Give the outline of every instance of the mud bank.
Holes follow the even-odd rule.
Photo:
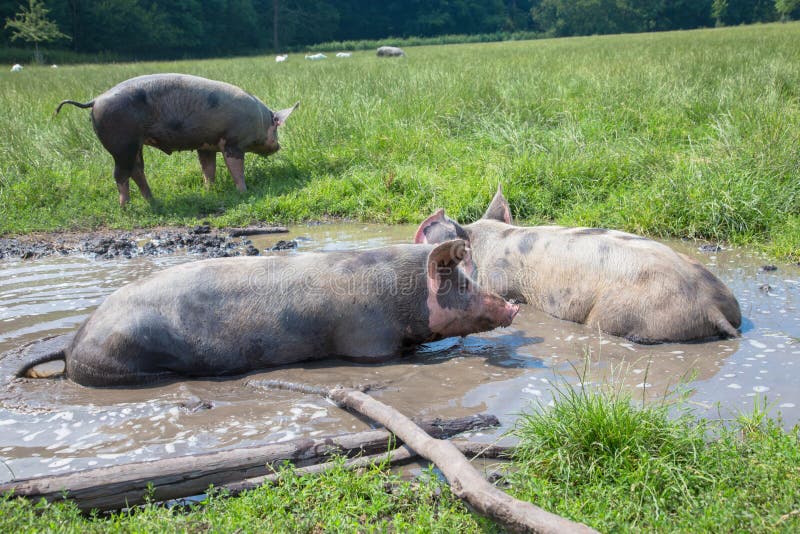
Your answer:
[[[37,233],[21,236],[0,238],[0,259],[14,259],[33,260],[51,256],[83,255],[98,259],[127,259],[144,256],[160,256],[182,251],[204,257],[224,257],[246,255],[258,255],[262,252],[254,246],[251,236],[258,235],[287,233],[289,229],[279,226],[254,225],[243,228],[228,228],[216,229],[207,224],[190,227],[165,227],[137,230],[103,230],[75,233]],[[293,248],[290,242],[284,242],[283,248]]]

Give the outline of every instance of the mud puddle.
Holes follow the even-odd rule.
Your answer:
[[[746,250],[700,252],[696,243],[670,242],[671,246],[698,258],[732,288],[741,305],[745,319],[742,339],[695,344],[638,345],[524,308],[511,327],[465,338],[444,340],[421,348],[415,355],[378,365],[360,365],[334,360],[271,370],[229,380],[193,380],[149,388],[103,390],[84,388],[65,380],[17,380],[0,388],[0,480],[64,472],[76,469],[189,454],[262,443],[367,429],[366,423],[319,398],[282,391],[267,391],[248,385],[252,380],[275,379],[326,385],[372,384],[382,386],[372,394],[412,417],[448,417],[489,411],[501,418],[501,428],[474,434],[473,439],[493,442],[512,426],[518,413],[536,403],[551,403],[553,386],[615,384],[629,389],[637,398],[656,399],[683,380],[694,391],[689,400],[699,416],[728,418],[751,408],[756,399],[768,398],[772,415],[781,412],[786,428],[800,421],[800,287],[800,267],[779,265],[777,270],[763,270],[764,259]],[[116,261],[77,256],[0,261],[0,354],[45,336],[74,330],[109,293],[126,283],[177,263],[198,260],[196,255],[181,253]],[[297,242],[297,248],[277,254],[301,254],[306,251],[366,248],[409,241],[415,227],[338,224],[291,228],[290,234],[248,237],[259,250],[271,248],[280,240]],[[0,374],[7,374],[9,362],[0,360]],[[585,377],[581,372],[588,357]]]

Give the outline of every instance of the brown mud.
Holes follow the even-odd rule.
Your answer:
[[[287,228],[275,226],[251,226],[244,228],[212,228],[207,222],[193,227],[160,227],[136,230],[116,230],[106,229],[87,232],[56,232],[34,233],[13,237],[0,237],[0,259],[12,259],[35,260],[50,256],[84,255],[97,259],[129,259],[142,256],[157,256],[185,252],[204,257],[225,257],[241,255],[258,255],[259,251],[253,245],[251,236],[287,232]]]

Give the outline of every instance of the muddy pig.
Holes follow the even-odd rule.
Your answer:
[[[510,325],[519,307],[479,287],[458,267],[466,252],[463,240],[451,240],[434,246],[398,245],[374,250],[302,254],[289,257],[243,257],[203,260],[176,266],[116,290],[90,316],[67,345],[26,363],[17,376],[24,376],[36,364],[65,358],[67,377],[81,385],[101,387],[144,385],[168,378],[232,376],[267,367],[330,357],[343,357],[362,362],[377,362],[426,342]]]
[[[133,178],[144,198],[150,200],[152,195],[145,177],[142,147],[147,144],[170,154],[174,151],[197,150],[202,172],[207,186],[214,182],[216,171],[216,152],[222,152],[224,160],[239,191],[246,191],[244,176],[244,152],[252,152],[266,156],[279,151],[277,129],[298,106],[273,112],[259,100],[236,86],[195,76],[180,74],[155,74],[136,77],[123,82],[87,103],[65,100],[56,108],[56,115],[64,104],[70,104],[83,108],[92,108],[91,115],[94,130],[103,145],[113,157],[115,165],[113,175],[118,187],[120,205],[124,206],[129,199],[129,179]]]
[[[524,302],[555,317],[589,325],[608,333],[641,343],[678,342],[737,336],[741,320],[739,304],[727,286],[697,261],[653,240],[619,231],[595,228],[573,228],[554,226],[520,227],[512,225],[509,205],[499,188],[484,216],[474,223],[462,226],[439,210],[420,225],[415,237],[416,243],[436,243],[455,238],[467,239],[473,264],[471,275],[486,289],[518,302]]]

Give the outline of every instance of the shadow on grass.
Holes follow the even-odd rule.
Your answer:
[[[334,159],[322,161],[318,160],[297,163],[287,159],[271,162],[251,156],[245,175],[247,193],[240,193],[233,184],[230,174],[221,162],[217,162],[217,180],[210,190],[201,185],[194,185],[195,179],[187,177],[186,181],[192,183],[191,187],[159,197],[156,192],[156,198],[151,205],[154,213],[166,217],[194,217],[217,216],[245,204],[260,204],[270,198],[277,198],[304,189],[314,177],[319,177],[321,173],[327,176],[339,176],[347,169],[349,162]]]
[[[246,175],[247,192],[241,194],[234,186],[231,176],[222,166],[218,166],[217,180],[210,190],[200,185],[163,197],[157,197],[151,204],[154,213],[168,217],[198,217],[222,215],[227,211],[243,204],[256,203],[270,197],[277,197],[304,188],[314,173],[308,166],[299,166],[289,161],[283,161],[275,165],[258,164],[254,160],[255,165],[250,166]]]

